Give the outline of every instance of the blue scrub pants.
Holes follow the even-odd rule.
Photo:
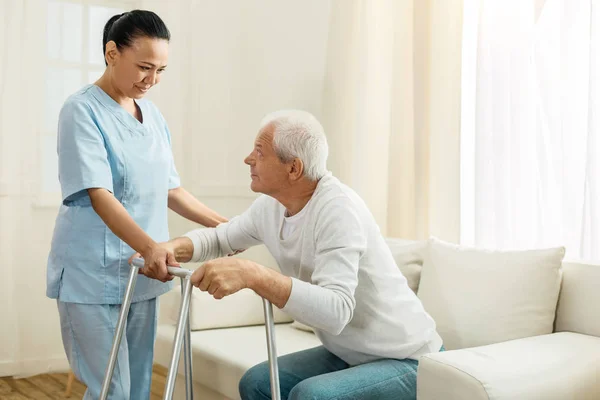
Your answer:
[[[104,305],[71,303],[58,301],[63,344],[71,369],[80,381],[88,387],[83,400],[95,400],[99,398],[102,384],[119,315],[121,305]],[[156,332],[158,299],[154,299],[132,303],[123,336],[109,392],[109,399],[120,400],[128,399],[133,400],[147,400],[150,396],[154,348]]]

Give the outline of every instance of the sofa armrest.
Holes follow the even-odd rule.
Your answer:
[[[462,400],[466,399],[473,400],[489,400],[489,397],[481,381],[464,370],[452,364],[448,359],[448,355],[455,352],[444,352],[440,353],[435,353],[422,357],[419,362],[417,381],[417,400]]]
[[[417,399],[422,400],[445,399],[443,400],[489,400],[539,399],[548,400],[578,399],[585,400],[600,399],[600,338],[588,335],[572,333],[556,333],[521,339],[485,346],[425,355],[420,360],[417,381]]]
[[[573,332],[600,337],[600,289],[600,264],[565,262],[563,265],[563,275],[561,291],[557,309],[557,315],[555,327],[556,332]]]

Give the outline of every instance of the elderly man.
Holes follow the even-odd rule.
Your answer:
[[[279,357],[281,393],[283,399],[415,399],[418,360],[423,354],[440,351],[442,342],[435,325],[397,267],[372,215],[361,198],[327,171],[328,146],[322,126],[312,115],[301,111],[284,111],[271,114],[263,121],[251,153],[244,161],[250,168],[252,190],[263,194],[241,215],[215,228],[195,230],[164,245],[180,262],[209,260],[193,273],[192,281],[195,286],[219,299],[245,288],[250,288],[298,321],[313,327],[323,346]],[[251,368],[240,381],[239,388],[242,399],[271,399],[268,364],[264,363]],[[277,262],[281,273],[248,260],[223,256],[264,243]]]

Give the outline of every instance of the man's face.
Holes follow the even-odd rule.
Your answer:
[[[289,176],[290,168],[289,164],[283,163],[276,154],[273,147],[274,129],[274,125],[270,124],[262,129],[256,138],[253,151],[246,158],[244,162],[250,166],[251,181],[251,189],[255,192],[262,193],[273,196],[283,189],[290,187]]]

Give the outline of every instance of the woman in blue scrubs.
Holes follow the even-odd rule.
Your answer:
[[[128,258],[138,251],[146,261],[137,282],[110,390],[112,399],[148,399],[150,394],[154,343],[157,319],[157,297],[172,289],[166,265],[178,265],[173,254],[159,245],[169,239],[167,218],[168,208],[182,216],[205,226],[213,227],[227,220],[205,206],[181,187],[171,151],[171,137],[165,120],[154,104],[144,99],[144,95],[158,82],[167,64],[170,33],[161,19],[150,11],[134,10],[111,18],[104,27],[103,44],[106,66],[103,76],[94,84],[86,86],[67,99],[60,112],[58,131],[59,176],[62,193],[62,202],[56,222],[47,271],[47,296],[57,299],[64,347],[71,367],[75,374],[88,388],[84,399],[95,399],[99,396],[129,272]]]

